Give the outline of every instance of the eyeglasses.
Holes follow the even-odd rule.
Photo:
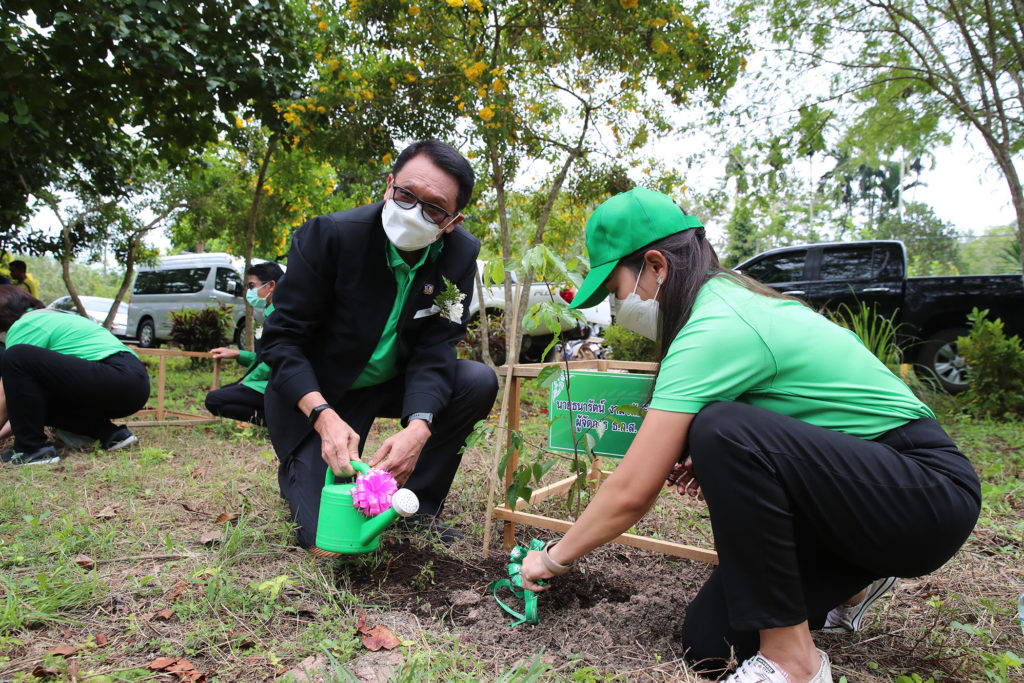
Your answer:
[[[419,199],[415,194],[397,185],[393,185],[392,200],[401,208],[407,210],[412,210],[418,203],[421,207],[421,211],[423,218],[434,224],[441,224],[455,215],[436,205]]]
[[[260,288],[268,284],[268,282],[246,282],[246,289],[251,290]]]

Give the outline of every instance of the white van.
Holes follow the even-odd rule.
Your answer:
[[[169,339],[172,325],[170,313],[186,309],[200,309],[217,304],[223,304],[231,308],[234,325],[233,337],[236,344],[241,339],[245,320],[244,278],[242,272],[244,261],[226,253],[203,253],[168,256],[161,259],[158,265],[141,267],[135,275],[127,318],[127,335],[136,337],[141,347],[152,348]],[[255,311],[256,324],[262,321],[263,311]]]

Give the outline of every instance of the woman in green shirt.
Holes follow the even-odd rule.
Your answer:
[[[44,308],[43,303],[15,285],[0,285],[0,332],[6,332],[6,347],[0,365],[0,437],[14,433],[14,448],[2,454],[2,462],[14,464],[41,464],[59,461],[55,447],[48,443],[44,430],[46,425],[97,440],[108,450],[117,450],[138,441],[126,426],[113,424],[110,419],[130,415],[143,407],[149,396],[149,377],[145,367],[112,333],[89,319],[75,314]]]
[[[729,679],[730,683],[831,683],[829,657],[816,648],[810,631],[824,627],[836,631],[856,631],[867,608],[893,585],[896,576],[919,576],[936,570],[955,553],[972,531],[981,507],[977,474],[924,404],[847,330],[837,326],[799,302],[721,267],[698,219],[683,214],[668,196],[638,188],[609,199],[589,218],[586,237],[592,268],[571,305],[582,308],[613,291],[619,299],[617,323],[662,342],[662,358],[648,413],[626,455],[564,538],[528,555],[522,566],[523,585],[531,590],[544,590],[536,582],[566,572],[571,562],[630,528],[653,504],[665,482],[707,502],[720,563],[688,607],[681,635],[687,657],[702,668],[723,668],[733,653],[745,660]]]

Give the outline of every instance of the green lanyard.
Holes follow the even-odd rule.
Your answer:
[[[522,623],[534,625],[539,624],[539,617],[537,613],[537,595],[534,591],[522,589],[521,564],[530,550],[542,550],[546,543],[539,539],[533,539],[528,549],[517,545],[512,549],[508,566],[509,578],[496,581],[487,587],[492,591],[499,606],[505,611],[518,619],[509,626],[516,626]],[[508,588],[515,597],[524,600],[524,613],[519,613],[498,598],[498,590],[502,588]],[[545,585],[545,581],[541,580],[538,584]]]

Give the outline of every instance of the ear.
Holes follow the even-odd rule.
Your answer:
[[[386,200],[388,198],[392,188],[394,179],[393,174],[389,174],[387,178],[387,183],[385,191],[383,198]]]
[[[460,224],[465,218],[463,214],[459,213],[455,218],[451,220],[449,224],[442,230],[442,234],[447,234],[451,233],[454,229],[456,225]]]
[[[668,266],[667,261],[664,256],[660,251],[651,249],[644,254],[644,260],[648,268],[654,275],[661,284],[668,279]]]

